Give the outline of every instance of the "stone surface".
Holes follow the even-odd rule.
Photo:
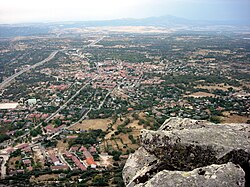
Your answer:
[[[140,140],[141,138],[141,147],[139,151],[130,156],[125,165],[123,172],[123,177],[127,186],[133,186],[140,183],[145,183],[158,173],[164,170],[175,171],[191,171],[197,168],[208,166],[212,164],[225,164],[229,162],[240,165],[246,173],[246,178],[249,177],[250,143],[250,126],[247,124],[214,124],[209,122],[177,118],[170,118],[160,127],[158,131],[142,130]],[[147,161],[149,156],[149,161]]]
[[[198,168],[192,171],[187,172],[183,171],[172,171],[164,170],[158,173],[145,183],[141,183],[135,186],[137,187],[150,187],[154,186],[161,187],[202,187],[202,186],[207,187],[244,187],[245,183],[245,179],[244,172],[240,167],[235,165],[231,163],[220,165],[213,165],[205,167]]]
[[[158,159],[153,155],[148,153],[143,147],[141,147],[137,150],[136,150],[134,154],[130,154],[128,160],[130,160],[130,162],[127,162],[123,170],[123,178],[127,181],[131,181],[139,174],[137,173],[142,173],[143,170],[148,168],[151,165],[156,162],[157,162]]]

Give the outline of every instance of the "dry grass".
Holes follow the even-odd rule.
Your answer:
[[[143,129],[143,125],[139,125],[139,120],[135,120],[132,116],[132,113],[122,117],[122,121],[118,118],[116,122],[112,127],[113,128],[112,132],[111,129],[108,134],[105,136],[105,140],[100,146],[102,151],[105,151],[105,149],[109,149],[111,148],[113,149],[123,151],[121,152],[125,153],[130,149],[136,149],[140,146],[137,144],[132,144],[131,140],[129,139],[129,135],[132,134],[135,140],[139,137],[141,129]],[[117,127],[123,123],[126,118],[130,118],[130,122],[126,127],[133,129],[131,130],[133,131],[126,134],[121,133],[117,135],[115,135],[116,130],[117,132]],[[145,113],[142,112],[138,114],[140,119],[142,119],[146,120],[146,116]]]
[[[163,29],[159,27],[149,26],[108,26],[105,27],[89,27],[88,29],[92,31],[101,32],[99,31],[107,30],[111,32],[119,32],[136,33],[168,33],[172,31],[164,28],[165,29]]]
[[[40,162],[43,169],[44,167],[45,162],[44,164],[44,162],[42,153],[38,151],[34,151],[34,155],[33,159],[34,157],[34,162],[37,163],[39,163]]]
[[[65,152],[68,148],[69,144],[68,146],[68,142],[65,142],[65,143],[62,141],[58,141],[57,146],[56,146],[58,150],[58,152]]]
[[[208,93],[204,92],[197,92],[193,93],[187,96],[190,97],[198,98],[203,97],[215,97],[215,94]]]
[[[57,180],[58,178],[58,174],[44,174],[46,175],[41,175],[37,177],[32,177],[30,178],[30,182],[39,182],[51,180]]]
[[[21,156],[17,156],[19,157],[13,157],[9,159],[8,163],[9,169],[11,169],[15,170],[15,163],[16,161],[20,161],[21,160]]]
[[[194,88],[198,88],[212,90],[217,90],[215,89],[220,90],[226,91],[231,87],[236,90],[240,90],[240,88],[228,85],[225,86],[224,84],[217,84],[213,85],[207,85],[205,86],[199,85]]]
[[[223,123],[246,123],[249,119],[250,121],[250,117],[237,115],[235,114],[230,114],[230,112],[223,112],[223,115],[226,117],[223,117],[222,122]]]
[[[94,129],[92,130],[99,129],[103,129],[101,130],[106,131],[108,126],[112,121],[111,119],[92,119],[90,120],[85,120],[80,123],[77,124],[71,127],[70,126],[70,130],[85,130]]]

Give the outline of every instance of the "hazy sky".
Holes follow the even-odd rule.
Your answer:
[[[138,18],[154,16],[170,15],[192,19],[214,20],[237,19],[241,19],[250,18],[250,0],[0,0],[0,23],[16,23],[25,22],[50,21],[93,20],[115,19],[120,18]]]

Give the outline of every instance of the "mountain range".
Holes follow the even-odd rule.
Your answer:
[[[111,20],[89,21],[81,21],[59,22],[36,23],[16,24],[0,24],[0,37],[23,36],[39,34],[45,34],[49,33],[52,29],[57,28],[76,28],[89,27],[112,26],[153,26],[170,28],[174,28],[183,26],[190,27],[196,27],[219,26],[237,26],[235,27],[244,26],[250,26],[250,20],[246,19],[247,20],[231,20],[217,21],[191,20],[183,18],[172,16],[167,15],[167,16],[156,17],[152,17],[137,19],[119,19]]]

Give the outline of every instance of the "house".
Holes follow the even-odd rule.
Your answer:
[[[37,104],[37,100],[33,98],[34,99],[28,99],[27,102],[29,106],[36,105]]]
[[[32,171],[33,169],[32,165],[31,167],[30,165],[27,169],[29,170],[27,171]]]
[[[64,153],[66,157],[71,158],[72,158],[73,155],[67,151]]]
[[[93,157],[88,157],[87,159],[86,157],[86,162],[91,168],[95,169],[97,166],[96,162],[94,161]]]
[[[83,151],[83,155],[85,156],[85,158],[93,157],[92,156],[89,151]]]
[[[31,160],[29,159],[25,159],[24,161],[23,159],[23,164],[27,166],[30,166],[31,164]]]
[[[76,166],[83,171],[87,170],[87,168],[78,160],[76,156],[72,156],[72,159]]]
[[[60,163],[59,159],[58,159],[53,151],[52,150],[49,154],[49,156],[54,165],[57,166],[62,165],[62,163]]]
[[[77,146],[72,146],[70,149],[71,152],[75,152],[80,148]]]
[[[31,147],[26,147],[21,150],[24,151],[26,153],[31,153],[32,152]]]
[[[81,146],[81,148],[79,150],[80,152],[87,151],[87,148],[83,146]]]
[[[68,136],[65,138],[70,139],[75,139],[79,136],[73,135],[72,136]]]
[[[66,165],[59,165],[57,166],[52,166],[50,167],[52,171],[59,170],[67,170],[68,168],[68,166]]]
[[[23,143],[25,144],[21,144],[15,147],[17,147],[17,149],[23,149],[29,146],[29,144],[27,143]]]

